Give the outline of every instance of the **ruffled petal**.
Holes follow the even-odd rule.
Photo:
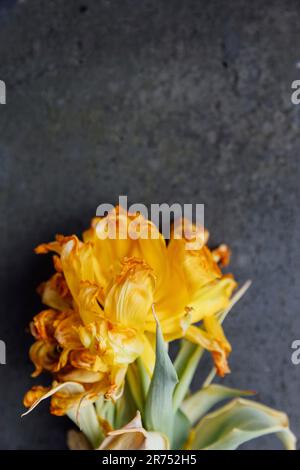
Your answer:
[[[148,314],[154,301],[155,279],[151,268],[144,262],[135,258],[127,258],[122,265],[122,270],[109,290],[105,300],[104,310],[107,319],[113,323],[115,322],[128,327],[136,328],[142,331]]]
[[[32,374],[33,378],[37,376],[44,370],[52,372],[55,372],[64,367],[67,361],[67,357],[59,352],[55,343],[50,343],[46,342],[42,341],[37,341],[31,346],[29,354],[31,360],[35,366],[36,370]]]
[[[41,296],[42,302],[46,305],[54,309],[59,310],[66,310],[72,308],[72,298],[71,293],[68,287],[63,274],[61,273],[55,273],[48,281],[41,284],[38,289],[38,292]]]
[[[204,324],[205,330],[199,327],[194,326],[190,326],[187,330],[185,337],[190,341],[199,345],[211,352],[217,372],[221,377],[230,372],[227,361],[227,357],[231,351],[231,347],[223,332],[223,328],[215,317],[211,316],[204,318]]]
[[[192,296],[200,289],[207,284],[222,277],[222,274],[210,251],[207,246],[203,245],[201,248],[194,250],[189,249],[189,245],[190,241],[185,238],[178,239],[172,238],[168,247],[168,252],[172,266],[176,265],[180,269],[190,296]]]

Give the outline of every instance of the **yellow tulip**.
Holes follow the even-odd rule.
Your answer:
[[[177,237],[175,233],[168,244],[153,224],[139,215],[127,213],[118,207],[105,217],[93,219],[90,229],[83,234],[83,242],[75,236],[65,237],[59,234],[54,242],[37,246],[36,253],[56,252],[53,258],[56,274],[40,287],[42,301],[51,308],[42,312],[33,319],[31,330],[36,340],[30,351],[30,356],[36,367],[35,376],[43,370],[51,371],[56,384],[74,380],[83,386],[83,392],[75,397],[78,402],[84,395],[95,400],[101,394],[114,399],[121,393],[128,365],[140,357],[148,373],[152,374],[155,360],[154,343],[156,325],[151,308],[154,303],[157,315],[165,340],[170,341],[185,337],[211,351],[218,373],[222,375],[229,371],[227,360],[230,348],[217,317],[228,305],[236,283],[231,276],[222,274],[217,262],[223,265],[228,262],[229,252],[227,246],[211,252],[206,245],[196,250],[187,249],[189,240]],[[57,391],[52,397],[52,413],[64,414],[74,402],[69,396],[63,400]],[[115,222],[124,237],[106,238],[105,232],[108,221]],[[27,393],[24,402],[26,406],[33,404],[33,390]],[[133,224],[138,220],[139,235],[133,232]],[[153,238],[146,238],[150,233]]]

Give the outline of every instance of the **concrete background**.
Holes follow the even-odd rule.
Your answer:
[[[180,1],[86,0],[67,2],[60,0],[9,2],[0,3],[0,78],[7,83],[7,104],[0,107],[0,184],[1,236],[0,277],[1,311],[0,338],[7,342],[7,366],[0,366],[0,449],[44,449],[65,448],[65,431],[73,425],[66,419],[48,415],[48,403],[21,420],[23,394],[35,381],[29,377],[32,367],[27,357],[31,339],[25,330],[30,318],[42,308],[34,288],[52,272],[50,259],[33,255],[33,246],[51,239],[56,232],[81,234],[101,202],[116,202],[119,194],[126,194],[131,202],[205,203],[206,227],[212,231],[212,243],[227,242],[233,248],[232,270],[241,282],[251,277],[254,285],[226,322],[225,329],[234,348],[230,362],[233,373],[225,382],[237,387],[257,390],[260,401],[288,412],[294,432],[300,437],[300,417],[299,396],[300,368],[291,364],[291,342],[300,337],[299,290],[299,211],[300,182],[299,152],[300,106],[291,105],[291,81],[300,78],[300,4],[296,1]],[[278,448],[276,438],[268,437],[251,443],[248,448]],[[198,382],[204,377],[200,370]]]

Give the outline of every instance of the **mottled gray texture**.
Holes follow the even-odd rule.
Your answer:
[[[213,243],[229,242],[233,250],[232,270],[241,282],[249,278],[254,281],[252,289],[226,322],[226,330],[233,347],[230,363],[233,372],[226,383],[259,391],[259,400],[290,413],[293,431],[300,437],[300,417],[299,396],[300,368],[290,362],[292,340],[300,337],[299,286],[299,150],[300,108],[290,103],[291,81],[299,78],[300,4],[296,1],[275,2],[241,1],[140,1],[118,0],[46,1],[26,0],[7,10],[8,0],[2,6],[0,20],[0,78],[7,83],[7,105],[0,107],[0,162],[1,256],[0,260],[1,316],[0,338],[6,340],[8,365],[0,367],[0,447],[7,449],[65,448],[65,431],[71,426],[67,419],[49,416],[47,404],[21,420],[23,393],[35,382],[29,377],[32,367],[26,355],[31,340],[24,330],[30,319],[41,307],[34,287],[51,272],[51,259],[34,256],[32,249],[39,242],[51,239],[56,232],[79,234],[94,214],[98,203],[116,201],[119,194],[127,194],[132,202],[162,202],[205,203],[206,226],[211,230]],[[251,448],[274,448],[278,444],[273,437],[251,443]]]

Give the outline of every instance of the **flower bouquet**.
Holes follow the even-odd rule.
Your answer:
[[[222,377],[229,372],[228,357],[232,349],[221,327],[224,319],[249,286],[249,281],[238,290],[233,275],[222,273],[221,268],[228,264],[231,252],[225,244],[211,251],[207,246],[208,232],[204,232],[203,244],[199,249],[190,250],[186,236],[179,236],[174,228],[168,244],[155,225],[140,215],[127,212],[118,206],[105,217],[93,219],[91,226],[83,235],[82,241],[75,236],[57,236],[55,241],[36,247],[37,254],[52,252],[55,274],[38,288],[42,302],[48,307],[33,318],[29,329],[36,340],[30,349],[30,357],[35,366],[34,378],[46,370],[53,376],[50,387],[35,386],[25,394],[24,403],[30,413],[42,400],[50,398],[50,412],[58,416],[67,415],[81,430],[69,432],[68,447],[79,449],[200,449],[234,449],[247,441],[269,433],[275,433],[287,449],[294,449],[296,441],[285,414],[249,399],[253,392],[234,389],[212,383],[216,374]],[[213,363],[211,372],[199,390],[192,394],[190,386],[205,350],[210,351]],[[129,236],[111,239],[107,235],[107,227],[111,222]],[[168,348],[173,341],[180,342],[174,361],[170,359]],[[155,236],[131,236],[132,223],[139,227],[138,235],[150,233]]]

